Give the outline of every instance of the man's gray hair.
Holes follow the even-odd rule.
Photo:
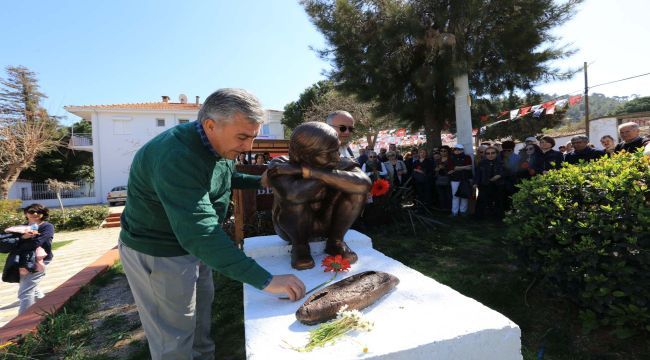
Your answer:
[[[326,118],[326,122],[328,125],[332,125],[332,122],[333,118],[339,115],[343,115],[349,117],[353,119],[352,115],[348,112],[343,110],[336,110],[338,111],[334,111],[328,114]]]
[[[589,138],[585,135],[576,135],[571,138],[571,142],[578,141],[584,141],[589,142]]]
[[[216,91],[207,97],[198,114],[198,121],[203,122],[208,119],[212,119],[217,122],[221,122],[228,123],[232,121],[235,114],[241,114],[251,123],[263,123],[265,112],[258,98],[254,95],[243,89],[229,88],[224,88]]]
[[[621,129],[625,128],[630,127],[634,129],[639,129],[639,124],[638,124],[634,122],[626,122],[628,123],[624,123],[618,126],[618,131],[620,132]]]

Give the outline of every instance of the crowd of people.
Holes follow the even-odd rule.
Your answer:
[[[361,149],[359,155],[356,159],[371,179],[386,178],[392,186],[413,186],[416,202],[426,208],[449,212],[451,216],[468,216],[471,200],[476,200],[474,215],[478,218],[492,218],[501,219],[510,205],[510,199],[517,189],[516,185],[523,180],[561,168],[564,162],[571,164],[595,160],[613,153],[624,151],[630,152],[648,145],[649,139],[641,137],[639,125],[630,121],[619,126],[619,135],[622,140],[618,145],[612,136],[606,135],[600,140],[604,150],[597,150],[586,135],[576,135],[566,144],[559,146],[559,150],[555,150],[556,144],[554,137],[546,136],[525,138],[525,145],[519,151],[515,151],[515,142],[509,140],[501,142],[484,142],[475,150],[473,161],[467,150],[461,144],[436,148],[430,153],[424,148],[413,148],[402,155],[392,143],[388,149],[380,149],[379,154],[371,149]]]

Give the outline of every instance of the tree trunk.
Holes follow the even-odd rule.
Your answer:
[[[436,116],[436,115],[432,109],[427,109],[424,114],[424,122],[425,134],[427,138],[427,149],[429,154],[433,148],[442,146],[441,135],[442,126],[441,122],[441,118]]]
[[[367,142],[368,146],[370,146],[371,149],[374,149],[374,146],[377,139],[378,133],[379,132],[376,132],[372,134],[367,134],[366,137]]]
[[[465,153],[473,157],[473,146],[472,129],[470,103],[468,77],[467,72],[458,76],[454,77],[455,116],[456,120],[457,143],[462,144],[465,149]]]
[[[15,182],[18,178],[23,168],[22,166],[18,165],[10,165],[6,172],[3,172],[2,177],[0,180],[0,199],[8,199],[8,193],[11,187]]]

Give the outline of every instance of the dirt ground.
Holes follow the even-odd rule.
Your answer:
[[[146,339],[138,315],[137,310],[126,278],[122,273],[114,276],[109,284],[98,289],[94,297],[97,303],[97,309],[88,314],[88,320],[93,329],[92,340],[84,348],[86,353],[106,356],[107,358],[128,359],[148,358],[148,356],[138,356],[146,347]]]

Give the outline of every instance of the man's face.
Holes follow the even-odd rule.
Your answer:
[[[350,131],[350,128],[354,129],[354,119],[351,117],[344,114],[337,114],[331,121],[331,126],[337,131],[338,137],[340,141],[342,146],[348,144],[351,139],[352,131]]]
[[[389,150],[392,151],[396,151],[396,145],[394,144],[389,144]]]
[[[364,155],[366,154],[366,150],[362,148],[359,149],[359,153],[360,155]]]
[[[572,140],[571,143],[573,147],[576,151],[581,151],[585,149],[587,147],[588,143],[586,140]]]
[[[259,134],[260,124],[249,122],[247,118],[242,114],[236,113],[232,118],[230,123],[217,122],[211,119],[204,121],[203,126],[209,141],[212,146],[223,158],[230,159],[236,159],[239,153],[251,151],[253,140]]]
[[[639,128],[636,128],[631,126],[627,126],[620,129],[619,132],[621,139],[626,142],[632,141],[638,137],[640,132]]]

